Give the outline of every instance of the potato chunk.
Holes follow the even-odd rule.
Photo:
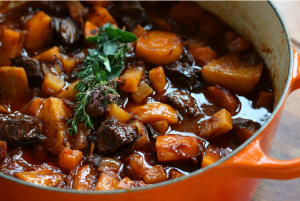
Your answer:
[[[149,76],[150,82],[153,87],[157,93],[161,94],[165,92],[165,87],[167,83],[166,78],[164,71],[162,67],[158,67],[149,71]]]
[[[1,67],[0,70],[0,92],[3,99],[5,100],[28,99],[30,95],[27,77],[24,68],[14,67]]]
[[[178,60],[181,55],[183,51],[183,49],[182,44],[180,40],[175,34],[167,32],[159,31],[152,31],[150,32],[149,32],[145,35],[139,38],[136,44],[136,54],[143,59],[148,62],[157,65],[166,65]]]
[[[72,144],[72,149],[80,150],[84,150],[88,145],[88,135],[89,137],[92,133],[92,130],[89,128],[85,128],[85,127],[84,123],[78,123],[77,127],[78,129],[77,133],[76,133],[71,136]]]
[[[44,80],[42,86],[42,91],[47,95],[52,96],[50,95],[55,95],[63,88],[65,84],[64,80],[60,77],[52,74],[50,73],[48,73],[44,78]]]
[[[139,86],[137,92],[135,92],[132,94],[132,98],[137,102],[140,102],[149,96],[153,93],[153,89],[145,82],[142,82]]]
[[[47,138],[45,141],[45,147],[52,153],[56,154],[60,154],[63,150],[65,147],[64,142],[69,135],[66,131],[69,126],[67,124],[67,120],[71,118],[72,114],[71,110],[67,107],[61,99],[50,97],[44,102],[43,107],[41,110],[41,118],[45,123],[43,129],[43,135]]]
[[[208,166],[216,162],[220,159],[220,155],[218,153],[211,151],[207,151],[204,156],[202,160],[202,162],[201,167],[203,168]]]
[[[155,131],[162,135],[164,135],[167,131],[169,128],[168,122],[166,121],[156,121],[158,122],[154,122],[150,123],[150,124]]]
[[[57,96],[59,98],[63,98],[67,99],[71,101],[75,101],[76,95],[78,92],[79,91],[75,90],[75,86],[79,83],[79,80],[77,80],[73,82],[60,92]]]
[[[185,175],[185,174],[182,173],[175,169],[171,169],[169,172],[169,179],[173,179],[178,178]]]
[[[128,122],[131,117],[131,115],[124,110],[115,103],[111,103],[108,107],[108,118],[114,117],[115,118],[124,123]]]
[[[142,179],[144,174],[145,174],[145,171],[149,169],[143,159],[142,155],[136,154],[131,154],[127,159],[127,160],[130,165],[129,165],[127,170],[126,171],[127,175],[131,175],[129,177],[135,180],[137,180]]]
[[[234,40],[228,44],[228,47],[231,52],[240,52],[248,50],[251,50],[252,46],[251,42],[249,40],[242,37],[238,37],[238,38]]]
[[[167,175],[165,171],[161,165],[157,165],[151,168],[146,171],[143,177],[143,181],[147,184],[152,184],[164,181],[168,179]]]
[[[248,65],[239,60],[237,56],[233,55],[227,55],[214,60],[207,64],[202,68],[202,76],[206,83],[210,85],[219,85],[235,92],[245,93],[249,93],[255,86],[258,82],[261,76],[263,65],[263,61],[253,65]]]
[[[201,122],[199,128],[199,133],[197,133],[198,136],[205,139],[210,139],[215,138],[223,134],[224,134],[233,128],[232,124],[232,120],[231,115],[226,109],[222,109],[222,110],[213,115],[211,118]]]
[[[87,21],[91,22],[93,24],[98,27],[102,27],[104,24],[109,23],[113,24],[117,22],[114,19],[106,9],[98,5],[95,5],[90,11],[90,12],[87,18]]]
[[[42,108],[43,104],[45,101],[45,99],[43,98],[35,98],[32,102],[30,106],[27,111],[27,112],[30,116],[39,117],[40,112]]]
[[[144,67],[133,67],[135,68],[130,68],[126,70],[124,74],[120,77],[120,80],[123,82],[119,84],[119,88],[121,91],[130,92],[137,92],[139,84],[140,84],[142,76],[143,76],[145,69]]]
[[[111,171],[105,171],[107,172],[102,172],[98,181],[94,189],[95,191],[98,190],[114,190],[118,188],[120,180],[119,179],[116,173]]]
[[[65,55],[61,57],[62,59],[62,66],[65,73],[67,73],[71,72],[78,63],[78,59],[74,57],[65,56]]]
[[[55,173],[54,171],[47,169],[41,169],[43,170],[39,170],[31,172],[24,172],[16,173],[15,175],[17,178],[27,182],[43,186],[54,187],[58,186],[59,185],[65,181],[66,175],[65,175],[61,173]]]
[[[85,23],[84,30],[84,36],[85,40],[90,37],[95,36],[98,34],[98,27],[88,21]]]
[[[168,121],[166,122],[170,124],[174,124],[178,123],[179,119],[178,120],[178,115],[177,111],[170,106],[166,104],[160,103],[148,103],[150,104],[143,105],[136,108],[132,110],[132,114],[137,116],[140,117],[143,122],[143,123],[147,123],[159,121]]]
[[[46,14],[42,11],[40,11],[37,13],[24,24],[24,28],[28,33],[26,37],[25,44],[25,48],[28,50],[38,49],[46,46],[51,40],[52,35],[51,26],[51,17]]]
[[[159,162],[167,162],[182,161],[194,158],[196,158],[200,152],[201,141],[199,138],[195,137],[188,137],[176,135],[168,135],[164,136],[158,136],[156,139],[156,143],[157,157]]]
[[[0,58],[0,67],[3,66],[7,66],[11,65],[11,63],[10,59],[17,57],[20,53],[22,48],[23,48],[24,42],[24,38],[25,32],[20,32],[8,29],[3,29],[1,39]]]

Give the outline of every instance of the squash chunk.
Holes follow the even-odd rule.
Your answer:
[[[114,117],[115,118],[124,123],[128,122],[131,117],[131,115],[124,110],[115,103],[111,103],[108,107],[108,118]]]
[[[202,162],[201,167],[203,168],[208,166],[218,161],[220,157],[218,153],[211,151],[207,151],[202,160]]]
[[[114,190],[118,188],[120,180],[119,179],[116,173],[115,173],[111,171],[106,171],[108,172],[102,172],[98,181],[94,189],[95,191],[100,190]]]
[[[29,108],[28,109],[27,113],[32,116],[37,117],[39,117],[40,112],[42,108],[43,104],[45,101],[45,99],[43,98],[35,98],[32,102]]]
[[[25,99],[29,98],[30,94],[29,90],[27,77],[24,68],[18,67],[1,67],[0,70],[0,89],[1,95],[4,100],[8,100]]]
[[[134,144],[134,145],[133,149],[136,150],[149,150],[149,147],[151,151],[152,150],[152,143],[148,137],[147,135],[143,135],[142,137],[137,140]],[[152,151],[156,151],[154,146],[153,148],[155,149]]]
[[[90,12],[87,18],[87,21],[91,22],[93,24],[98,27],[102,27],[104,24],[109,23],[113,24],[117,22],[115,20],[106,9],[98,5],[95,5],[90,11]]]
[[[124,177],[120,182],[118,188],[119,189],[128,189],[140,187],[147,186],[147,184],[146,184],[142,181],[133,181],[128,178],[129,177]]]
[[[156,139],[156,143],[157,157],[159,162],[169,162],[182,161],[190,159],[197,157],[200,152],[200,147],[201,141],[199,138],[195,137],[188,137],[176,135],[167,135],[165,136],[158,136]]]
[[[153,89],[145,82],[142,82],[139,86],[137,92],[135,92],[132,94],[132,98],[137,102],[140,102],[149,96],[153,93]]]
[[[143,105],[136,108],[132,110],[132,114],[137,116],[140,117],[143,122],[143,123],[147,123],[159,121],[168,121],[166,122],[170,124],[174,124],[178,123],[179,119],[178,120],[178,115],[177,111],[170,106],[166,104],[160,103],[148,103],[150,104]]]
[[[98,172],[95,167],[91,164],[87,164],[75,169],[74,169],[71,171],[67,180],[67,183],[70,188],[77,190],[92,190],[98,178]]]
[[[47,169],[41,169],[43,170],[39,170],[31,172],[24,172],[16,173],[15,175],[17,178],[30,183],[36,184],[42,186],[54,187],[58,186],[64,182],[67,176],[61,173],[57,173],[51,170]]]
[[[68,73],[72,71],[74,67],[78,64],[78,60],[77,59],[73,57],[64,56],[60,58],[62,58],[62,66],[65,73]]]
[[[208,47],[201,47],[197,48],[190,48],[188,51],[194,58],[197,65],[202,66],[208,63],[216,58],[217,58],[217,53],[213,50]]]
[[[24,28],[28,33],[25,40],[25,48],[28,50],[38,49],[46,46],[51,39],[52,35],[51,26],[51,17],[46,14],[42,11],[40,11],[37,13],[24,24]]]
[[[153,87],[157,93],[161,94],[165,92],[165,87],[167,83],[166,78],[164,71],[162,67],[158,67],[149,71],[149,76],[150,82]]]
[[[159,31],[151,31],[139,38],[136,43],[136,54],[144,60],[150,63],[157,65],[166,65],[178,60],[182,54],[183,50],[182,44],[180,40],[175,34],[167,32]]]
[[[50,96],[51,95],[55,95],[63,88],[65,84],[64,80],[62,80],[62,78],[58,76],[52,75],[54,74],[48,73],[44,78],[44,80],[42,86],[42,90],[45,94]]]
[[[263,62],[259,62],[258,64],[248,65],[239,60],[236,55],[227,55],[214,60],[207,64],[202,68],[202,76],[205,82],[210,85],[218,85],[235,92],[245,93],[249,93],[255,86],[258,82],[261,76],[263,66]]]
[[[197,3],[193,2],[183,1],[182,2],[178,2],[169,12],[168,15],[174,19],[177,20],[182,20],[195,21],[200,17],[201,17],[204,11],[204,9],[200,7]]]
[[[130,68],[126,70],[124,74],[120,77],[120,79],[122,83],[119,84],[119,88],[121,91],[130,92],[137,92],[138,87],[141,81],[141,79],[144,73],[145,69],[144,67],[138,67],[134,68]]]
[[[164,135],[167,131],[169,128],[168,122],[166,121],[156,121],[158,122],[154,122],[150,123],[150,124],[155,131],[162,135]]]
[[[75,86],[79,83],[79,80],[73,82],[60,92],[57,96],[59,98],[63,98],[67,99],[71,101],[74,101],[76,97],[76,95],[78,92],[79,91],[75,90]]]
[[[13,30],[7,29],[3,29],[1,41],[0,56],[0,66],[7,66],[11,65],[11,63],[10,59],[19,56],[19,55],[24,44],[24,38],[25,32],[18,32]]]
[[[138,25],[137,25],[135,29],[134,29],[132,33],[138,37],[138,38],[146,34],[147,34],[147,31],[145,29],[144,30],[142,26]]]
[[[199,132],[197,135],[202,138],[206,139],[210,139],[215,138],[223,134],[224,134],[233,128],[231,115],[226,109],[222,109],[222,110],[213,115],[211,118],[201,122],[199,128]]]
[[[7,156],[7,142],[5,141],[0,141],[0,163],[1,161],[1,160],[5,159]]]
[[[258,99],[255,106],[259,108],[262,107],[273,108],[274,106],[274,100],[275,94],[270,92],[268,92],[260,91]]]
[[[145,173],[143,177],[143,181],[147,184],[152,184],[164,181],[168,179],[167,175],[165,171],[161,165],[157,165],[147,170]]]
[[[85,23],[84,30],[84,36],[85,40],[90,37],[95,36],[98,34],[98,27],[88,21]]]
[[[178,178],[185,175],[185,174],[182,173],[177,170],[173,169],[172,168],[169,172],[169,179],[173,179]]]
[[[215,86],[209,87],[204,91],[205,96],[219,107],[224,108],[228,111],[233,115],[236,113],[240,105],[240,104],[237,98],[229,91],[224,88],[221,87],[217,85]]]
[[[66,124],[67,120],[71,118],[72,114],[71,110],[67,107],[61,99],[50,97],[44,102],[43,107],[41,111],[40,118],[44,121],[43,134],[47,139],[45,141],[45,146],[47,150],[54,154],[60,154],[63,150],[65,147],[64,143],[66,139],[67,139],[69,135],[66,131],[69,126]]]
[[[68,149],[66,148],[59,154],[58,159],[58,165],[63,169],[67,170],[71,170],[75,168],[81,162],[83,155],[81,151]]]
[[[33,58],[36,59],[41,62],[52,61],[54,61],[58,59],[61,59],[61,55],[57,46],[55,46],[50,49],[40,54]]]

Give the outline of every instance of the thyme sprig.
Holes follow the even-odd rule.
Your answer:
[[[80,80],[78,84],[74,87],[78,92],[76,96],[77,104],[74,117],[67,122],[70,126],[67,131],[71,134],[77,133],[77,124],[80,122],[84,123],[86,128],[90,128],[95,129],[92,121],[86,110],[88,109],[98,109],[103,113],[106,111],[109,104],[114,102],[120,97],[116,90],[119,75],[123,72],[126,57],[126,53],[129,49],[127,43],[135,42],[138,38],[132,33],[118,29],[114,29],[111,24],[108,23],[99,28],[99,33],[95,36],[87,38],[86,41],[95,45],[95,49],[88,49],[89,54],[87,55],[82,68],[77,76]]]

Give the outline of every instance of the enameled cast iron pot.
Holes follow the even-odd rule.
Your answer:
[[[254,194],[261,178],[278,179],[289,179],[300,177],[300,158],[285,161],[277,160],[268,157],[282,112],[285,101],[289,94],[300,87],[300,57],[293,47],[285,24],[280,14],[272,2],[232,2],[226,2],[199,2],[203,7],[217,15],[245,37],[250,39],[264,60],[267,66],[270,70],[276,95],[275,101],[276,105],[275,109],[268,121],[259,129],[257,133],[226,157],[208,167],[196,171],[187,176],[168,181],[142,188],[123,190],[90,192],[59,189],[36,186],[6,175],[0,174],[0,200],[3,201],[42,201],[58,201],[63,200],[82,201],[98,200],[113,201],[120,200],[124,201],[128,200],[133,201],[137,200],[148,201],[170,200],[174,201],[181,200],[190,200],[239,201],[250,200]]]

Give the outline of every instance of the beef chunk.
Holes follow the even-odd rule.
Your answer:
[[[119,148],[123,147],[137,140],[138,136],[138,132],[137,128],[131,125],[125,124],[120,122],[116,119],[114,118],[110,118],[103,122],[96,135],[97,136],[98,144],[98,148],[100,152],[108,152],[112,153],[116,152]]]
[[[30,142],[44,139],[44,136],[41,134],[42,132],[43,125],[41,121],[37,118],[21,114],[22,113],[15,113],[13,114],[0,114],[0,139],[3,140],[13,142]]]
[[[69,18],[62,19],[60,18],[52,17],[51,20],[51,26],[54,39],[53,41],[57,41],[57,43],[62,43],[66,46],[71,46],[78,42],[80,39],[80,35],[79,30],[76,24]]]
[[[233,126],[233,130],[237,138],[242,142],[243,142],[250,138],[261,126],[260,124],[251,120],[241,118],[237,118],[232,120]]]
[[[12,64],[10,66],[23,67],[26,73],[28,79],[31,86],[40,86],[43,82],[43,76],[40,64],[38,60],[31,58],[30,58],[26,56],[21,56],[23,57],[19,57],[11,59]]]
[[[121,1],[119,2],[115,2],[115,4],[109,11],[112,15],[117,21],[119,23],[120,27],[125,26],[127,30],[131,32],[134,30],[137,25],[141,25],[142,27],[151,26],[150,21],[145,11],[141,6],[139,2],[135,1]]]
[[[178,91],[171,92],[164,96],[165,100],[166,103],[171,105],[178,110],[181,115],[192,117],[196,117],[200,115],[201,115],[201,113],[196,101],[192,96],[182,91],[176,90]]]

